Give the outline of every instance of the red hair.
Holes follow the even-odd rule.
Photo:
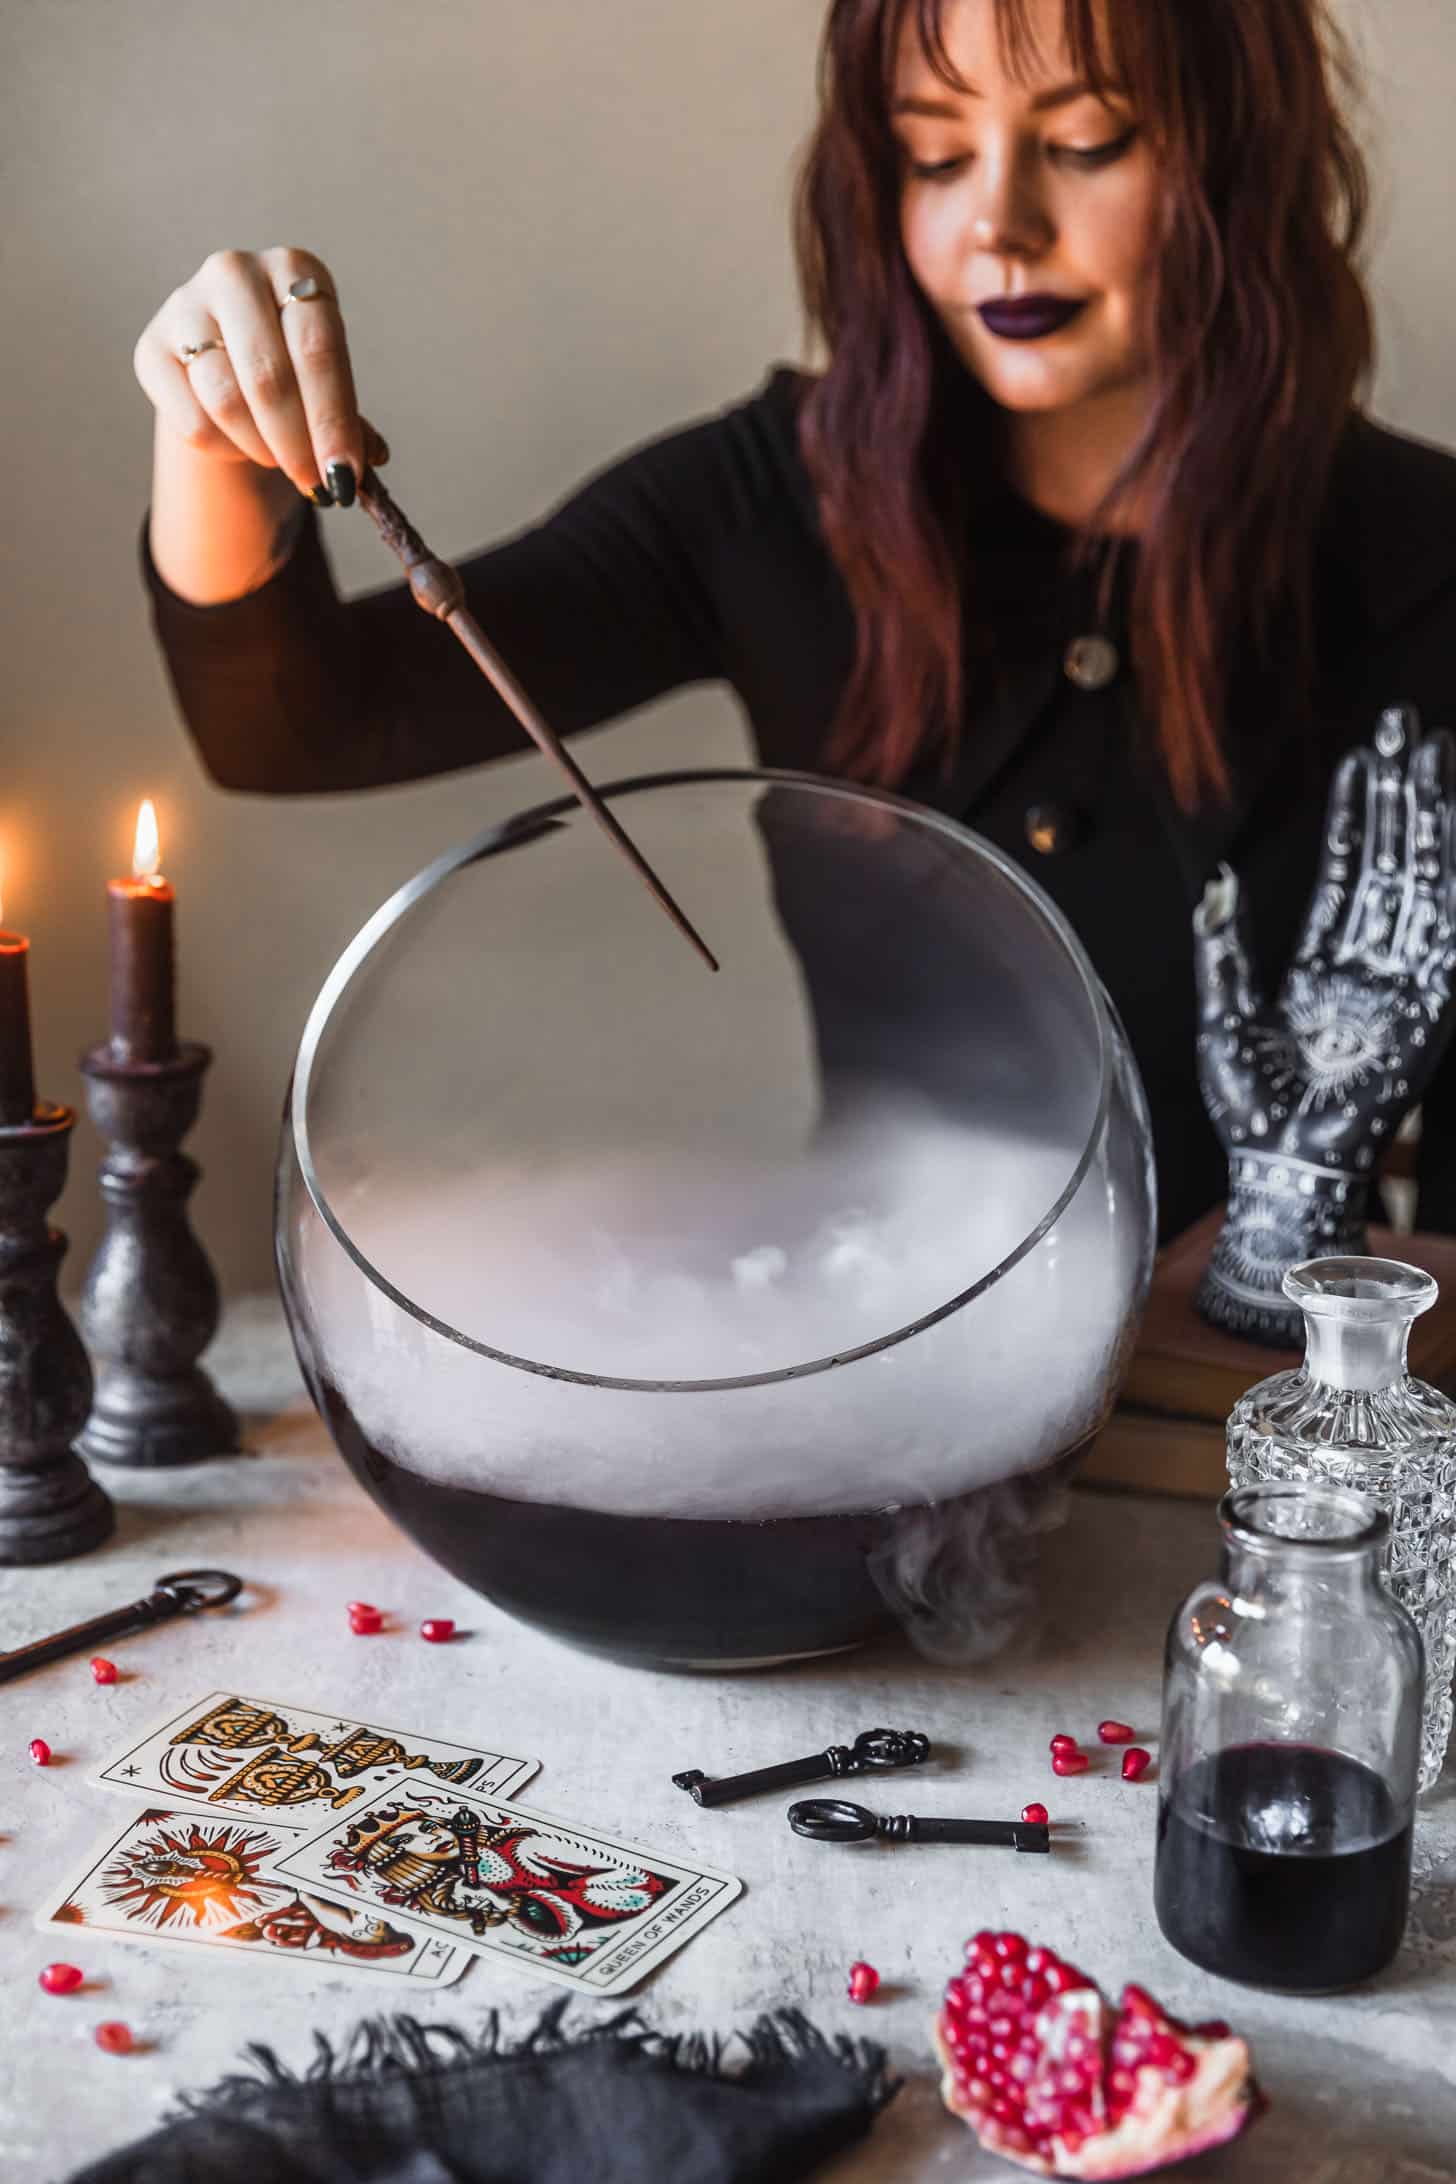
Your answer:
[[[1337,96],[1350,74],[1320,0],[1116,0],[1062,0],[1065,42],[1079,76],[1125,90],[1166,180],[1152,302],[1154,377],[1148,424],[1088,535],[1135,492],[1141,517],[1132,613],[1133,665],[1170,782],[1185,808],[1229,787],[1221,734],[1230,662],[1247,643],[1282,665],[1307,702],[1313,679],[1313,555],[1331,464],[1372,355],[1371,311],[1354,261],[1368,206],[1367,172]],[[895,66],[908,22],[941,78],[960,87],[944,43],[945,0],[832,0],[820,61],[821,114],[801,172],[796,219],[800,272],[810,324],[827,351],[827,366],[805,396],[799,429],[827,540],[855,607],[858,647],[830,750],[852,777],[893,784],[936,748],[948,764],[975,681],[975,603],[961,546],[979,475],[993,464],[994,405],[965,399],[967,372],[910,272],[899,229],[902,159],[889,120]],[[989,0],[1008,65],[1020,69],[1035,45],[1028,0]]]

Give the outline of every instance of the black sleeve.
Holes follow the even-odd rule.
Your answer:
[[[524,734],[449,630],[416,607],[404,582],[346,601],[337,593],[314,511],[309,508],[296,550],[267,583],[239,599],[205,607],[187,603],[165,585],[152,563],[144,524],[141,556],[158,637],[181,712],[210,775],[225,788],[266,793],[340,791],[412,780],[472,765],[525,747]],[[589,482],[538,526],[458,564],[471,611],[553,727],[565,734],[602,723],[677,687],[724,674],[724,641],[712,577],[725,533],[743,522],[759,476],[741,457],[750,405],[643,446]]]

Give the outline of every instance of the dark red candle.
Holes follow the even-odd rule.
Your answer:
[[[163,1062],[176,1055],[174,1012],[174,890],[157,869],[159,849],[154,811],[149,799],[141,805],[137,824],[132,876],[109,882],[111,1053],[117,1061]]]
[[[29,938],[14,932],[0,929],[0,1128],[30,1123],[35,1105],[32,1043],[28,988]]]

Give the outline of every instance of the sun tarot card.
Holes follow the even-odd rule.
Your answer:
[[[413,1778],[481,1789],[490,1795],[509,1796],[533,1775],[540,1763],[392,1731],[354,1719],[224,1692],[209,1694],[111,1759],[92,1779],[104,1787],[137,1796],[185,1802],[247,1817],[263,1817],[292,1836],[313,1831],[331,1815],[369,1797],[377,1787],[401,1786]]]
[[[487,1957],[512,1961],[580,1991],[609,1996],[626,1992],[732,1902],[743,1886],[730,1876],[678,1863],[573,1827],[557,1819],[431,1783],[410,1782],[385,1789],[305,1840],[287,1843],[270,1870],[391,1918],[399,1912]]]
[[[324,1967],[393,1975],[423,1986],[443,1986],[456,1981],[472,1959],[468,1948],[451,1944],[411,1921],[361,1905],[344,1905],[265,1874],[264,1866],[293,1839],[263,1824],[190,1812],[149,1809],[95,1846],[74,1880],[50,1893],[36,1925],[74,1934],[76,1928],[122,1940],[218,1948]]]

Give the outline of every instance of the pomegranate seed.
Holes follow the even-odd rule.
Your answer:
[[[117,1682],[119,1673],[114,1663],[105,1657],[98,1656],[92,1658],[89,1664],[93,1681],[98,1685],[112,1685]]]
[[[80,1968],[62,1961],[45,1966],[37,1977],[43,1990],[52,1995],[64,1995],[73,1992],[82,1984],[84,1975]]]
[[[1124,1723],[1109,1719],[1098,1723],[1098,1736],[1102,1743],[1110,1745],[1130,1744],[1135,1733],[1132,1727]]]
[[[1090,1763],[1087,1755],[1078,1749],[1055,1751],[1052,1758],[1053,1772],[1062,1777],[1077,1775],[1087,1770]]]
[[[361,1603],[350,1605],[349,1620],[352,1631],[357,1635],[369,1635],[378,1633],[382,1628],[383,1619],[380,1609]]]
[[[1054,1755],[1059,1751],[1075,1751],[1079,1749],[1077,1739],[1065,1733],[1059,1733],[1050,1740],[1050,1750]]]
[[[1024,1960],[1027,1952],[1028,1945],[1024,1937],[1016,1933],[1006,1932],[996,1936],[993,1945],[995,1955],[1002,1960],[1013,1959]]]
[[[856,1961],[850,1968],[847,1992],[851,2002],[858,2005],[868,2004],[873,1998],[880,1984],[880,1976],[875,1968],[866,1961]]]
[[[1124,1780],[1136,1782],[1141,1779],[1152,1764],[1152,1758],[1150,1752],[1143,1748],[1131,1745],[1123,1754],[1121,1771]]]
[[[43,1767],[50,1764],[53,1756],[51,1749],[47,1742],[40,1738],[34,1738],[29,1745],[29,1756],[34,1765]]]
[[[1044,1804],[1033,1802],[1023,1807],[1021,1816],[1025,1823],[1046,1825],[1049,1820],[1048,1810]]]
[[[97,2025],[94,2034],[95,2043],[106,2053],[120,2055],[131,2052],[134,2042],[130,2028],[122,2021],[106,2021]]]
[[[373,1615],[379,1612],[373,1604],[362,1601],[352,1601],[347,1604],[347,1612],[350,1616],[359,1615]]]
[[[438,1644],[447,1642],[453,1637],[455,1629],[454,1619],[449,1618],[431,1618],[422,1622],[419,1627],[421,1636],[425,1641]]]
[[[1199,2023],[1192,2028],[1196,2036],[1211,2040],[1225,2039],[1230,2036],[1230,2025],[1224,2020],[1207,2020]]]

